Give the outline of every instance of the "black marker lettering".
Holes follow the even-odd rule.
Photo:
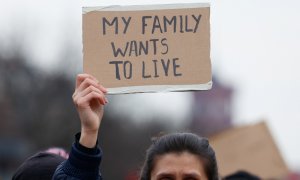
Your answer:
[[[147,55],[148,53],[148,46],[149,48],[148,43],[149,45],[148,41],[145,42],[145,46],[142,40],[141,42],[140,40],[139,45],[139,55],[141,55],[142,54],[142,50],[144,55]]]
[[[157,60],[152,60],[154,64],[154,70],[155,74],[154,77],[159,77],[159,76],[157,72]]]
[[[154,18],[152,30],[152,34],[154,34],[156,28],[159,28],[160,32],[163,33],[160,23],[159,18],[160,17],[156,16]]]
[[[138,56],[137,43],[136,41],[131,41],[130,43],[130,47],[129,56],[133,55],[132,54],[132,52],[135,53],[135,56]]]
[[[127,20],[123,17],[122,18],[122,19],[124,23],[125,27],[124,28],[123,34],[126,34],[128,28],[131,18],[130,16]]]
[[[102,19],[103,34],[104,36],[106,33],[106,24],[109,26],[113,26],[114,24],[115,30],[115,34],[118,34],[118,18],[116,17],[111,21],[113,22],[109,22],[104,16]]]
[[[181,14],[180,17],[180,32],[183,33],[184,33],[183,28],[183,18]]]
[[[164,15],[164,32],[167,32],[167,24],[171,26],[173,23],[173,32],[176,33],[176,16],[173,16],[170,20],[166,17]]]
[[[131,62],[127,61],[125,61],[123,66],[124,76],[126,79],[131,79],[132,75],[132,66]],[[126,68],[129,63],[129,74],[127,74],[128,70],[127,72],[128,68]]]
[[[181,67],[179,66],[181,65],[176,64],[176,61],[180,59],[178,58],[173,58],[173,68],[174,76],[182,76],[182,74],[181,73],[177,73],[177,68]]]
[[[201,14],[199,14],[197,18],[195,15],[192,15],[192,16],[196,22],[195,28],[194,29],[194,33],[197,31],[199,23],[201,18]]]
[[[124,63],[121,61],[110,61],[109,64],[115,64],[115,65],[116,79],[120,80],[119,66],[117,65]]]
[[[193,29],[189,29],[188,26],[188,17],[186,14],[185,19],[185,31],[188,32],[193,32]]]
[[[145,78],[149,78],[152,76],[150,75],[145,75],[145,63],[143,60],[142,65],[142,77]]]
[[[157,44],[156,44],[158,40],[159,42],[159,39],[150,39],[149,42],[150,40],[153,44],[153,54],[156,55],[157,51]]]
[[[123,52],[121,48],[118,48],[116,49],[114,42],[111,42],[111,44],[114,56],[115,57],[119,56],[119,54],[123,57],[125,57],[125,55],[127,51],[129,43],[130,42],[127,42],[125,48]]]
[[[168,72],[170,61],[168,58],[167,63],[166,65],[165,62],[162,58],[161,60],[162,64],[164,70],[165,76],[168,76]]]
[[[168,52],[168,44],[166,43],[167,39],[165,38],[164,37],[161,41],[161,44],[167,49],[163,52],[160,53],[162,54],[167,54]]]
[[[147,26],[146,19],[148,19],[152,17],[150,16],[143,16],[142,19],[142,34],[145,34],[145,27]]]

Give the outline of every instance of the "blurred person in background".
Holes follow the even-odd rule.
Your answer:
[[[22,164],[16,171],[12,178],[14,180],[44,180],[51,179],[58,165],[68,158],[68,154],[64,149],[58,148],[54,147],[56,148],[50,148],[45,151],[42,151],[37,153],[25,160]]]
[[[228,175],[223,178],[223,180],[260,180],[262,179],[257,176],[249,173],[250,172],[244,171],[239,171],[237,172],[236,172],[232,174]]]

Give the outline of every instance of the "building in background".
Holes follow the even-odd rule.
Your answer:
[[[233,88],[222,84],[215,78],[213,78],[213,86],[211,90],[207,91],[199,91],[194,93],[194,100],[192,114],[192,122],[190,128],[192,131],[204,136],[207,136],[225,129],[231,127],[232,107]]]

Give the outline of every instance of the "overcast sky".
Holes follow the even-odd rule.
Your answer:
[[[239,124],[253,123],[262,120],[266,120],[289,166],[294,169],[300,169],[300,143],[298,139],[300,135],[300,73],[299,69],[300,65],[300,1],[296,0],[216,0],[211,2],[211,58],[214,71],[222,81],[235,87],[234,108],[234,123]],[[48,69],[58,64],[58,60],[62,53],[61,51],[66,41],[64,37],[69,37],[68,41],[73,43],[78,50],[77,55],[81,55],[81,5],[115,5],[177,3],[188,2],[210,2],[206,1],[153,0],[135,1],[131,0],[123,1],[110,0],[88,1],[83,2],[71,0],[53,0],[49,1],[29,0],[25,1],[7,0],[1,0],[0,13],[0,47],[8,56],[13,37],[22,37],[23,32],[26,36],[22,40],[26,45],[23,49],[39,68]],[[175,111],[181,108],[185,113],[189,102],[189,95],[172,93],[161,95],[148,95],[154,97],[149,100],[148,104],[149,108],[154,107],[154,111],[159,111],[159,107],[168,105],[165,100],[172,98],[174,102],[169,109]]]

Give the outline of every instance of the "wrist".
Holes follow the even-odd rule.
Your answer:
[[[98,131],[89,131],[82,129],[81,134],[79,141],[80,144],[85,147],[90,148],[94,148],[96,145],[98,137]]]

